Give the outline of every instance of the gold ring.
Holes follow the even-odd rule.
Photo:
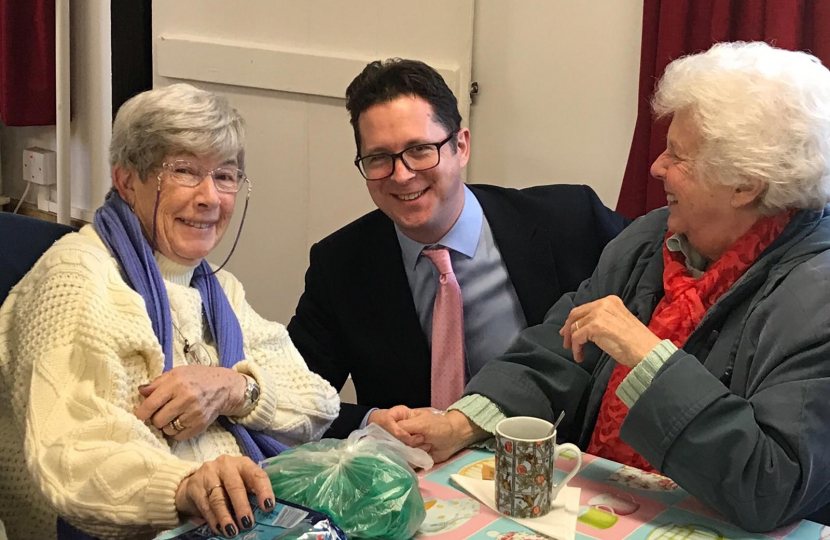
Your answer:
[[[575,321],[574,325],[577,331],[579,330],[579,320]]]
[[[219,483],[206,490],[206,494],[208,498],[214,490],[218,488],[222,488],[223,487],[223,483]]]
[[[170,425],[177,433],[182,431],[187,428],[180,422],[179,417],[176,417],[171,423],[170,421]]]

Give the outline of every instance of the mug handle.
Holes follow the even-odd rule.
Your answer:
[[[566,444],[556,445],[556,450],[553,457],[554,463],[563,450],[571,450],[577,455],[577,465],[568,473],[564,479],[557,484],[552,485],[551,497],[551,501],[555,500],[560,490],[580,471],[582,463],[582,452],[577,446],[571,443],[564,443]],[[552,462],[551,467],[552,475],[555,470],[554,465]]]

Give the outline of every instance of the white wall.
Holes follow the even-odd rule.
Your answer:
[[[427,1],[417,17],[408,17],[402,34],[399,11],[409,11],[409,3],[362,0],[347,9],[336,0],[310,0],[301,4],[287,0],[243,0],[230,7],[222,0],[156,0],[153,5],[155,85],[185,80],[226,95],[249,121],[248,170],[255,186],[242,241],[227,267],[243,281],[256,309],[270,320],[288,321],[301,294],[310,245],[373,207],[363,182],[351,164],[354,148],[341,92],[367,59],[402,56],[455,65],[454,56],[470,48],[469,34],[462,25],[466,15],[450,13],[463,2],[436,5]],[[588,183],[608,206],[615,207],[636,117],[642,8],[642,0],[606,0],[600,3],[565,0],[475,0],[472,24],[472,74],[482,91],[469,116],[473,143],[467,180],[519,187],[552,183]],[[282,80],[293,68],[286,53],[330,56],[340,64],[358,59],[347,74],[336,69],[337,88],[329,88],[333,74],[314,70],[314,76]],[[227,241],[212,255],[212,262],[222,261],[231,242]],[[371,23],[384,15],[398,25],[390,27]],[[326,87],[308,93],[308,85]],[[352,31],[365,23],[365,32]]]
[[[474,0],[421,0],[415,13],[410,0],[365,0],[349,3],[338,0],[238,0],[233,3],[222,0],[154,0],[153,5],[154,85],[159,86],[184,81],[225,95],[247,120],[246,170],[254,187],[241,241],[227,267],[241,280],[255,308],[268,319],[287,322],[293,314],[304,287],[310,245],[374,208],[363,179],[354,166],[354,139],[345,106],[345,88],[369,61],[395,56],[418,58],[443,71],[450,87],[463,96],[470,83]],[[233,221],[224,242],[211,254],[210,262],[221,263],[231,245],[237,221]],[[468,111],[469,100],[461,100],[460,110]],[[236,216],[241,215],[242,200],[238,202]]]
[[[110,0],[84,0],[79,2],[71,2],[70,26],[71,38],[71,177],[72,207],[91,212],[100,205],[110,184],[106,149],[110,140],[112,112],[110,22]],[[18,198],[24,193],[25,183],[22,179],[22,150],[33,145],[55,150],[56,135],[54,126],[32,127],[4,127],[0,128],[0,153],[2,157],[2,194]],[[36,186],[33,186],[26,199],[36,203]],[[81,212],[84,218],[89,219],[92,214]]]
[[[476,0],[472,75],[482,86],[469,122],[473,131],[473,156],[469,168],[468,180],[520,187],[539,183],[580,182],[589,183],[609,206],[615,205],[635,122],[642,10],[642,0],[607,0],[603,2],[574,2],[570,0]],[[111,110],[109,0],[87,0],[72,3],[73,99],[72,146],[72,205],[92,211],[100,204],[109,184],[105,150],[109,140]],[[23,148],[36,145],[54,149],[54,127],[18,128],[0,127],[0,154],[2,158],[2,193],[18,198],[23,192],[20,157]]]
[[[562,0],[478,0],[476,4],[473,56],[473,79],[480,83],[480,93],[473,107],[470,122],[472,134],[472,156],[467,177],[470,182],[493,183],[515,187],[549,183],[585,183],[593,186],[607,206],[615,207],[627,158],[636,117],[643,0],[605,0],[601,2]]]
[[[574,182],[591,184],[608,206],[615,206],[635,121],[642,9],[642,0],[607,0],[603,2],[574,2],[570,0],[476,0],[474,18],[473,77],[482,88],[469,118],[473,136],[473,152],[467,180],[519,187],[545,183]],[[109,184],[106,150],[109,141],[111,120],[110,17],[108,0],[72,2],[72,198],[73,206],[93,211],[102,201]],[[0,154],[2,158],[3,194],[19,198],[26,184],[21,180],[20,155],[24,147],[36,145],[54,149],[54,127],[18,128],[0,128]],[[318,208],[326,216],[340,205],[338,224],[372,206],[359,179],[331,175],[330,183],[354,183],[350,195]],[[320,97],[316,100],[331,109],[329,115],[342,123],[335,129],[318,130],[319,136],[346,138],[351,146],[351,132],[341,100]],[[271,297],[264,312],[290,313],[296,300],[294,288],[275,305]],[[271,157],[275,139],[251,140],[250,153]],[[300,243],[312,242],[335,226],[330,215],[327,228],[308,227]],[[233,268],[251,281],[273,281],[255,269]],[[346,164],[332,168],[352,173],[350,152],[328,156]],[[292,122],[291,116],[280,119],[281,108],[258,111],[280,123]],[[299,264],[283,278],[297,284],[303,277]],[[290,162],[283,161],[276,168],[281,178],[291,178]],[[421,28],[419,39],[427,52],[435,46]],[[236,9],[258,10],[256,1],[238,4]],[[296,25],[296,32],[311,32],[310,21]],[[270,32],[245,38],[260,42],[273,33],[273,24]],[[306,204],[307,193],[289,204]],[[329,192],[322,183],[314,188],[322,194]],[[242,242],[258,242],[255,233]],[[437,24],[434,31],[444,33],[448,29]],[[376,43],[377,54],[383,54],[381,45]],[[266,18],[277,17],[271,8]]]

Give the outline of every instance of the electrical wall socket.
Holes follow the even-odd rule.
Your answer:
[[[37,147],[31,147],[24,150],[22,155],[23,161],[23,180],[44,186],[52,185],[56,184],[56,153],[50,150]]]

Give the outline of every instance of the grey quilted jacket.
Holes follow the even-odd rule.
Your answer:
[[[830,421],[830,205],[821,212],[800,211],[784,231],[727,293],[712,307],[682,349],[673,354],[629,412],[621,428],[621,438],[659,470],[689,492],[746,530],[767,531],[802,517],[822,520],[830,511]],[[583,364],[575,363],[558,333],[572,307],[610,295],[618,295],[635,316],[647,324],[662,295],[662,249],[669,210],[662,208],[637,220],[607,246],[593,275],[574,293],[565,295],[551,308],[542,324],[526,329],[504,356],[487,364],[468,384],[466,394],[482,394],[501,407],[507,416],[528,415],[552,420],[562,409],[567,413],[559,433],[584,449],[590,440],[604,390],[616,362],[590,343]]]

